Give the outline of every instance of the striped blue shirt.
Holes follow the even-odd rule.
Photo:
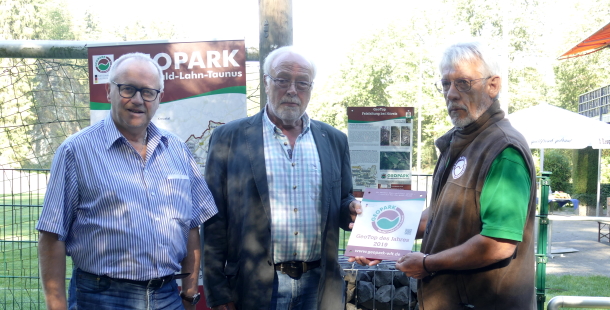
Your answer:
[[[188,148],[174,135],[158,128],[152,122],[148,127],[147,155],[145,161],[117,129],[109,114],[107,118],[71,136],[59,147],[53,160],[50,179],[37,229],[57,234],[60,240],[65,242],[67,254],[71,256],[76,266],[87,272],[121,279],[146,280],[173,274],[181,269],[180,263],[185,257],[189,230],[198,226],[217,212],[213,198]]]
[[[263,118],[264,153],[272,219],[271,227],[274,261],[276,263],[291,261],[313,261],[321,259],[321,198],[322,176],[319,156],[310,126],[310,120],[306,113],[303,117],[303,131],[297,138],[293,150],[287,137],[271,122],[265,110]]]

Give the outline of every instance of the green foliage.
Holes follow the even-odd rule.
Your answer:
[[[71,16],[67,11],[67,5],[65,1],[61,0],[4,0],[0,2],[0,38],[4,40],[74,40],[75,37],[73,33]]]
[[[457,13],[456,19],[464,21],[469,25],[470,35],[479,37],[482,36],[487,32],[491,32],[492,36],[502,36],[502,20],[503,14],[501,13],[502,5],[490,1],[482,0],[464,0],[462,1],[456,1]]]
[[[572,174],[573,182],[573,187],[574,193],[581,194],[596,194],[597,186],[598,156],[598,150],[595,150],[588,146],[587,148],[573,151],[573,176]]]
[[[578,199],[579,201],[579,205],[584,206],[596,206],[597,202],[597,196],[596,194],[584,193],[573,193],[575,194],[571,194],[571,198],[574,199]]]
[[[436,65],[439,51],[466,33],[488,43],[502,54],[500,60],[508,60],[508,92],[502,94],[501,100],[506,100],[510,113],[543,102],[555,103],[557,91],[553,79],[546,76],[551,72],[557,51],[540,39],[554,27],[539,17],[555,4],[551,1],[545,0],[494,3],[482,0],[431,1],[415,4],[402,20],[380,30],[372,36],[361,40],[353,49],[340,71],[331,80],[336,82],[316,93],[310,111],[314,117],[344,130],[346,126],[346,107],[351,106],[413,106],[421,119],[421,141],[414,140],[413,159],[421,152],[423,172],[432,172],[436,158],[434,140],[451,128],[442,96],[436,92],[432,83],[439,77]],[[413,120],[414,132],[418,132],[417,117]],[[440,20],[435,16],[444,16]]]
[[[45,1],[41,0],[4,0],[0,2],[0,38],[3,40],[16,40],[41,39],[44,28],[44,19],[40,18],[39,13],[44,10]]]
[[[392,26],[379,32],[376,36],[365,39],[359,43],[357,49],[348,55],[346,62],[340,71],[334,79],[340,85],[333,85],[330,90],[332,95],[325,94],[325,98],[318,98],[326,102],[316,107],[312,108],[318,119],[326,121],[339,128],[346,128],[346,107],[373,106],[413,106],[407,103],[413,100],[419,87],[418,81],[412,81],[411,77],[418,74],[419,56],[414,53],[421,45],[409,39],[409,33],[407,29]],[[408,102],[404,96],[410,97]]]
[[[132,23],[125,25],[116,25],[112,34],[114,39],[119,38],[124,41],[147,40],[153,40],[174,38],[176,34],[173,23],[167,21],[163,21],[147,19],[139,19]]]
[[[555,66],[554,71],[557,83],[558,100],[559,106],[567,110],[578,111],[578,96],[582,94],[606,85],[610,84],[610,76],[607,69],[610,65],[610,54],[607,50],[589,55],[566,60],[561,62]]]
[[[88,78],[85,60],[77,61],[68,60],[65,66],[51,60],[19,59],[0,59],[0,114],[2,129],[0,133],[0,150],[4,150],[0,156],[2,164],[24,168],[48,168],[56,148],[65,138],[88,124],[88,112],[83,109],[88,101]],[[37,40],[72,40],[76,39],[71,16],[67,11],[67,6],[65,0],[7,0],[0,3],[0,26],[2,39]],[[81,123],[73,120],[86,121]]]
[[[571,161],[570,159],[571,151],[567,150],[552,149],[545,151],[544,164],[544,170],[552,172],[550,179],[551,181],[551,189],[554,191],[558,191],[569,192],[571,186],[570,182],[571,176]]]
[[[415,107],[416,111],[413,121],[414,143],[417,143],[417,123],[418,112],[422,120],[422,127],[427,129],[422,131],[422,167],[430,173],[433,169],[436,159],[434,139],[451,128],[442,97],[436,90],[430,81],[434,79],[433,61],[416,31],[412,27],[393,25],[379,31],[375,36],[361,40],[354,51],[349,54],[340,71],[331,80],[336,81],[320,91],[316,91],[309,110],[313,117],[343,130],[347,128],[346,107],[373,106],[402,106]],[[415,160],[417,154],[415,149],[411,157]],[[438,114],[446,114],[439,118]]]
[[[602,151],[602,161],[601,165],[602,167],[601,176],[601,180],[600,180],[602,184],[609,184],[610,182],[610,169],[607,168],[610,167],[610,149],[605,149],[603,150]]]
[[[551,86],[545,82],[543,74],[538,69],[531,67],[525,67],[523,68],[517,68],[510,70],[509,77],[509,89],[510,97],[509,114],[525,108],[531,107],[533,103],[549,102],[553,99],[549,98],[551,94]]]

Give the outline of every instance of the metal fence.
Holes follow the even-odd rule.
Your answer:
[[[49,174],[49,170],[11,169],[1,169],[0,190],[0,302],[0,309],[44,309],[44,298],[39,281],[37,247],[38,233],[35,228],[40,212]]]
[[[38,237],[38,232],[35,227],[39,217],[49,178],[49,169],[0,169],[0,305],[0,309],[45,309],[44,298],[39,278],[37,243]],[[428,191],[430,193],[432,175],[413,175],[412,190]],[[340,253],[342,254],[350,234],[342,231],[342,241]],[[71,260],[67,260],[68,280],[71,272]]]

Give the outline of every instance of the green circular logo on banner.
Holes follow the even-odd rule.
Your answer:
[[[106,73],[109,71],[112,64],[112,60],[109,57],[105,56],[101,56],[96,59],[95,64],[96,69],[101,73]]]

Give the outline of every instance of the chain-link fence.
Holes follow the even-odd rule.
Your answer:
[[[3,168],[48,168],[55,150],[66,137],[89,125],[89,97],[87,64],[86,60],[16,59],[5,59],[0,60],[0,136],[0,163]]]
[[[39,283],[37,246],[38,236],[35,226],[39,216],[45,191],[47,186],[49,171],[32,169],[0,169],[0,305],[0,309],[44,309],[44,297]]]

